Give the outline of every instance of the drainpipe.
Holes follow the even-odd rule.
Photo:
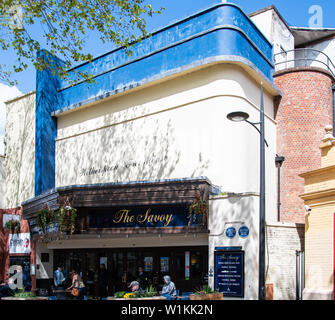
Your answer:
[[[335,84],[334,80],[332,85],[333,97],[333,125],[332,123],[333,129],[333,133],[335,129]]]
[[[277,193],[277,219],[279,223],[280,221],[280,208],[281,204],[280,195],[280,171],[282,164],[285,160],[285,157],[277,155],[276,156],[275,161],[278,171],[278,175],[277,182],[278,180]],[[335,91],[335,86],[334,89]]]

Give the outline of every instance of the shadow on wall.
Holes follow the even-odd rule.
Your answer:
[[[257,212],[255,212],[255,201],[259,201],[257,197],[234,197],[212,200],[210,224],[209,226],[211,239],[214,242],[213,249],[218,246],[221,247],[242,246],[245,253],[245,299],[257,299],[258,295],[258,224],[258,219]],[[233,239],[229,239],[225,234],[225,229],[229,226],[233,225],[237,230],[243,224],[249,228],[250,232],[248,238],[244,239],[240,238],[237,234]]]
[[[5,166],[6,193],[5,200],[6,207],[13,208],[19,206],[24,201],[34,196],[34,182],[35,128],[35,120],[34,116],[35,108],[35,95],[29,95],[28,97],[18,100],[7,106],[7,115],[6,132],[7,142]]]
[[[174,173],[180,162],[182,153],[187,149],[190,142],[190,137],[187,131],[182,131],[184,135],[180,134],[180,126],[178,133],[171,117],[163,115],[147,117],[141,117],[134,120],[122,122],[111,126],[109,120],[105,119],[105,128],[93,131],[56,142],[56,186],[63,186],[77,184],[85,184],[152,180],[174,178]],[[199,151],[196,159],[191,159],[192,164],[187,169],[188,174],[178,178],[202,176],[209,165],[209,160],[204,159],[203,154]]]

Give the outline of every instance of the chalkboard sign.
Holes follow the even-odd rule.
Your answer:
[[[244,251],[215,251],[215,288],[221,292],[223,292],[223,296],[230,297],[244,297]]]

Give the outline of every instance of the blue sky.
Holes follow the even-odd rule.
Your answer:
[[[249,0],[230,0],[230,2],[237,4],[248,14],[270,5],[274,4],[288,24],[293,26],[308,27],[309,20],[311,16],[308,9],[313,5],[319,5],[323,10],[323,27],[327,28],[335,28],[335,21],[333,12],[335,12],[335,1],[329,0]],[[165,26],[172,22],[180,19],[220,2],[220,0],[147,0],[156,8],[161,6],[165,7],[164,12],[160,15],[153,17],[148,23],[148,31],[153,31]],[[16,75],[16,78],[19,82],[17,86],[22,93],[24,93],[35,90],[35,71],[33,67],[29,67],[26,71]],[[105,53],[112,49],[111,45],[103,45],[92,39],[88,45],[87,50],[95,56]],[[14,57],[9,52],[3,53],[0,52],[0,57],[1,63],[6,64],[14,61]]]

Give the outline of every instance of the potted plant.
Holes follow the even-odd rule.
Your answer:
[[[59,231],[71,234],[75,231],[76,222],[77,214],[77,209],[73,208],[69,205],[65,206],[62,206],[59,210],[58,215]]]
[[[13,233],[14,234],[15,232],[18,233],[20,232],[20,221],[16,220],[12,220],[14,219],[7,221],[5,224],[5,229],[9,232]]]
[[[48,207],[48,205],[47,203],[45,208],[38,212],[37,217],[37,223],[38,225],[42,230],[45,235],[46,231],[47,226],[48,226],[54,223],[56,219],[55,219],[56,217],[55,212]]]
[[[190,226],[192,221],[195,222],[196,222],[200,214],[201,216],[202,225],[205,225],[208,213],[208,203],[202,199],[201,195],[199,194],[197,194],[194,203],[189,206],[189,214],[188,218],[189,218],[188,226]]]
[[[223,293],[215,290],[213,290],[207,285],[203,285],[200,289],[196,290],[196,292],[195,293],[190,295],[190,300],[223,300]]]
[[[113,298],[108,300],[120,299],[123,300],[129,299],[140,300],[149,300],[164,299],[166,298],[159,295],[157,297],[157,292],[154,288],[153,286],[149,286],[145,291],[137,291],[128,293],[124,291],[117,292],[115,293]]]
[[[37,297],[34,293],[29,291],[25,291],[25,289],[24,287],[21,289],[12,296],[8,297],[3,297],[2,300],[46,300],[49,298],[45,297]]]

